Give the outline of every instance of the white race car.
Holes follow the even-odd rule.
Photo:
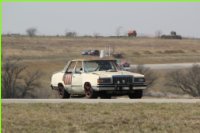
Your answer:
[[[68,63],[62,71],[53,74],[51,78],[51,88],[53,89],[57,89],[59,93],[59,95],[63,98],[70,98],[70,95],[84,95],[88,98],[97,98],[97,97],[110,99],[113,96],[118,96],[127,95],[132,99],[138,98],[142,98],[143,94],[143,90],[147,88],[146,87],[144,75],[120,70],[116,62],[116,60],[106,59],[81,59],[79,60],[73,60],[68,62]]]

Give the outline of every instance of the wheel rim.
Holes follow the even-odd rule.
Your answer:
[[[84,87],[85,91],[85,95],[89,97],[92,95],[91,86],[89,83],[86,83]]]

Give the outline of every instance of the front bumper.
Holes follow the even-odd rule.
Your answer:
[[[147,85],[145,84],[137,84],[123,85],[118,84],[116,85],[112,85],[114,84],[110,85],[109,84],[107,85],[104,84],[104,85],[93,86],[93,89],[97,91],[126,91],[139,90],[143,90],[147,88]]]

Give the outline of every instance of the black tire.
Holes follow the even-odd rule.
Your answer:
[[[59,84],[58,86],[58,90],[59,96],[63,99],[70,98],[70,94],[64,89],[63,85]]]
[[[132,93],[128,94],[129,98],[132,99],[141,99],[143,95],[143,90],[136,90]]]
[[[98,96],[96,91],[94,91],[90,83],[88,83],[88,82],[84,84],[84,89],[86,98],[91,99],[96,99]]]

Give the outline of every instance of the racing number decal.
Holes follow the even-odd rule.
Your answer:
[[[72,74],[65,74],[63,78],[64,84],[67,85],[71,85],[72,79]]]

